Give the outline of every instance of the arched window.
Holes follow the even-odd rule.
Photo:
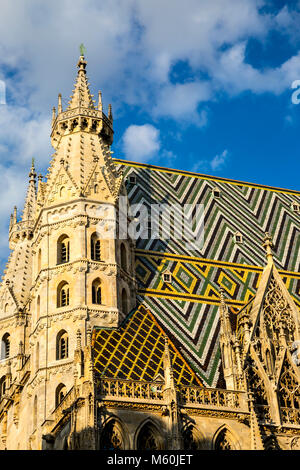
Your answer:
[[[127,254],[125,246],[122,242],[120,248],[121,261],[121,265],[122,269],[127,270]]]
[[[128,299],[127,292],[125,288],[123,288],[122,293],[122,312],[125,314],[129,313],[128,312]]]
[[[189,425],[185,426],[182,432],[183,442],[184,446],[184,450],[199,450],[202,448],[201,445],[201,437],[195,428],[192,424],[187,424]]]
[[[91,237],[91,259],[95,261],[100,261],[101,259],[101,243],[95,232]]]
[[[5,359],[9,358],[10,354],[10,337],[9,333],[7,333],[3,335],[1,345],[1,359]]]
[[[99,193],[99,188],[98,184],[95,184],[94,187],[94,193],[97,194]]]
[[[57,388],[56,387],[55,398],[55,407],[57,407],[63,400],[66,394],[66,386],[63,384],[59,384]]]
[[[158,430],[157,430],[155,426],[152,425],[152,423],[146,423],[139,432],[137,440],[137,450],[162,450],[162,442],[161,437]]]
[[[57,307],[63,307],[69,305],[69,286],[67,282],[63,281],[59,284],[59,285],[57,289]]]
[[[35,366],[36,372],[39,368],[39,341],[36,345],[36,349],[35,362]]]
[[[37,299],[37,306],[36,304],[37,311],[36,320],[38,320],[40,316],[40,296],[38,296]]]
[[[57,242],[57,264],[61,264],[69,262],[70,256],[70,241],[68,236],[67,235],[64,235],[60,236]]]
[[[63,197],[65,197],[65,192],[66,194],[65,188],[63,185],[60,189],[60,195],[61,199]]]
[[[0,399],[5,395],[6,389],[6,376],[2,376],[2,378],[0,380]]]
[[[4,309],[4,313],[7,313],[8,311],[9,304],[7,303],[6,302]]]
[[[37,396],[35,396],[33,406],[33,429],[34,431],[37,427]]]
[[[92,303],[100,305],[102,302],[101,295],[101,282],[99,278],[98,278],[92,282]]]
[[[38,261],[37,274],[39,274],[41,269],[41,247],[38,252]]]
[[[100,450],[124,450],[124,441],[122,429],[120,425],[117,420],[111,419],[105,426],[101,434],[100,439]]]
[[[62,330],[58,333],[57,337],[56,346],[56,358],[57,360],[64,359],[68,357],[68,335],[66,331]]]
[[[218,435],[215,441],[215,450],[233,450],[235,449],[232,443],[229,432],[228,431],[225,427]]]

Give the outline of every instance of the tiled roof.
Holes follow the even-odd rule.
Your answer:
[[[93,343],[95,371],[102,376],[114,378],[148,381],[153,381],[159,375],[164,376],[163,360],[164,350],[165,334],[156,321],[152,314],[144,306],[140,306],[117,330],[103,329],[94,330]],[[190,385],[201,385],[200,381],[182,356],[176,349],[173,344],[169,341],[169,349],[171,357],[174,375],[174,379],[177,384]]]
[[[216,387],[223,386],[219,344],[219,320],[218,311],[220,286],[224,288],[228,305],[233,316],[255,295],[260,282],[262,270],[266,262],[262,241],[267,231],[271,234],[274,246],[274,260],[286,286],[298,306],[300,302],[299,252],[300,248],[300,216],[292,208],[292,202],[300,202],[300,192],[260,185],[149,165],[115,159],[115,165],[123,170],[130,204],[144,203],[148,208],[152,204],[169,204],[181,207],[185,204],[204,204],[204,244],[193,249],[188,248],[187,239],[175,239],[172,233],[170,239],[154,238],[141,238],[136,241],[136,275],[138,283],[138,302],[149,309],[177,349],[201,378],[206,385]],[[165,270],[172,273],[172,283],[164,283],[162,274]],[[235,232],[242,233],[243,243],[235,243]],[[133,185],[127,177],[132,174],[136,177]],[[214,197],[213,189],[220,190],[220,197]]]

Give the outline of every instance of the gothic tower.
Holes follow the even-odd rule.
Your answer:
[[[89,345],[91,329],[95,326],[115,328],[135,305],[136,287],[134,272],[134,244],[129,238],[118,240],[113,232],[118,231],[119,196],[126,196],[121,172],[117,171],[112,161],[110,147],[113,140],[113,119],[110,105],[107,117],[103,111],[100,91],[97,108],[90,92],[86,74],[86,62],[84,56],[80,56],[77,66],[78,71],[73,92],[67,108],[63,111],[61,94],[59,96],[57,113],[53,107],[51,142],[55,149],[45,181],[39,175],[36,189],[36,174],[33,162],[29,175],[29,184],[22,219],[18,220],[16,207],[11,217],[9,236],[11,253],[0,291],[0,299],[2,315],[2,345],[6,342],[10,351],[1,351],[11,358],[1,363],[2,388],[7,390],[14,381],[21,363],[28,361],[28,372],[30,376],[19,414],[14,404],[14,420],[9,409],[6,417],[8,432],[2,432],[3,446],[10,448],[27,443],[27,448],[39,449],[42,439],[43,425],[78,378],[87,374],[82,369],[81,351]]]

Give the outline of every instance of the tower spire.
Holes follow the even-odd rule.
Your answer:
[[[77,65],[78,69],[74,88],[73,93],[70,98],[69,104],[67,109],[69,110],[79,108],[84,108],[95,109],[93,99],[93,95],[90,93],[88,80],[86,74],[86,70],[87,62],[83,54],[83,48],[81,48],[81,54],[78,61]]]
[[[269,265],[273,264],[273,250],[272,252],[273,245],[272,238],[269,233],[270,232],[266,232],[265,235],[262,246],[264,247],[266,252],[267,264]]]
[[[35,169],[34,158],[32,158],[32,163],[29,174],[29,183],[25,201],[24,208],[22,216],[22,221],[27,221],[33,219],[34,219],[35,214],[36,196],[36,173]]]

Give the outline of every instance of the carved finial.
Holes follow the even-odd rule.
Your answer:
[[[220,289],[220,299],[221,305],[225,306],[225,301],[224,290],[221,286]]]
[[[102,95],[101,91],[98,91],[98,110],[102,112],[103,108],[102,101]]]
[[[87,344],[90,346],[92,342],[92,333],[91,326],[89,323],[87,326]]]
[[[77,64],[78,70],[78,74],[82,72],[85,74],[86,74],[86,67],[87,63],[85,59],[83,54],[81,54],[79,60]]]
[[[78,329],[76,334],[77,340],[77,347],[76,347],[79,351],[81,348],[81,333],[80,329]]]
[[[34,167],[35,161],[33,157],[32,160],[32,164],[29,174],[30,181],[35,181],[36,176],[35,167],[35,165]]]
[[[39,174],[38,177],[38,181],[41,182],[43,178],[42,174]]]
[[[267,233],[266,231],[262,246],[265,248],[267,261],[268,261],[268,264],[272,264],[273,262],[273,252],[272,250],[273,246],[272,239],[268,231]]]
[[[62,97],[61,93],[59,93],[58,98],[58,114],[62,113]]]

